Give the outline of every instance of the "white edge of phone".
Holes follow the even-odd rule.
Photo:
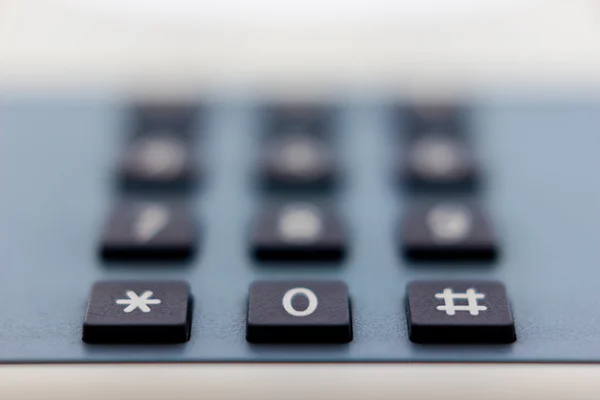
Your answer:
[[[238,18],[246,14],[238,12],[226,13],[226,6],[212,10],[215,23],[199,23],[198,5],[187,19],[175,13],[159,18],[165,2],[152,1],[139,13],[119,12],[118,1],[86,2],[71,0],[5,0],[0,8],[0,86],[33,87],[44,85],[87,84],[144,87],[160,84],[174,88],[202,87],[222,83],[232,87],[237,84],[258,83],[273,87],[288,83],[303,87],[322,87],[324,83],[371,83],[421,85],[445,83],[464,85],[497,82],[582,85],[600,84],[600,4],[591,0],[532,0],[474,7],[469,0],[454,1],[455,11],[446,4],[442,13],[426,13],[425,6],[434,4],[434,0],[426,0],[421,7],[391,7],[390,0],[378,0],[380,14],[357,18],[360,7],[344,17],[320,20],[308,12],[296,17],[296,23],[282,24],[277,21],[291,19],[286,6],[264,20],[257,17]],[[381,12],[389,6],[393,19]],[[265,7],[273,0],[259,0]],[[340,0],[326,0],[334,5]],[[240,0],[226,0],[237,4]],[[352,0],[355,5],[365,3]]]
[[[117,399],[237,399],[253,400],[338,399],[350,400],[359,399],[379,400],[390,399],[448,400],[483,399],[489,400],[512,399],[542,399],[546,400],[571,399],[583,400],[600,398],[600,365],[566,364],[430,364],[415,363],[375,364],[209,364],[130,364],[28,365],[0,367],[0,398],[9,400],[26,399],[96,400]]]

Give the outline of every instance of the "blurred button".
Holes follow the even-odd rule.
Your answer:
[[[199,177],[200,173],[198,164],[190,149],[188,140],[175,137],[160,131],[154,133],[134,138],[124,155],[121,163],[120,178],[125,187],[130,188],[155,189],[165,189],[186,188],[194,184]]]
[[[280,187],[287,188],[324,188],[331,187],[336,181],[338,172],[332,151],[326,141],[308,136],[295,135],[269,139],[263,154],[260,167],[261,171],[261,178],[267,187],[276,188]]]
[[[480,172],[472,151],[463,138],[431,134],[418,136],[410,142],[404,160],[400,161],[401,177],[409,187],[420,189],[461,189],[472,188],[477,184],[480,177]]]
[[[268,132],[277,135],[284,135],[290,133],[300,133],[311,135],[320,135],[328,133],[331,116],[331,110],[323,105],[314,103],[282,103],[267,106],[266,111],[269,122]]]
[[[453,261],[476,260],[492,260],[496,258],[499,246],[493,232],[491,223],[479,207],[463,202],[447,201],[416,204],[408,210],[404,225],[402,243],[404,255],[409,259],[420,261]]]
[[[292,203],[267,207],[260,213],[253,228],[251,245],[256,258],[263,260],[287,260],[291,261],[312,260],[338,260],[344,257],[346,252],[346,233],[337,215],[331,210],[309,203]]]
[[[467,128],[465,122],[466,114],[466,110],[461,106],[453,104],[416,104],[407,108],[405,113],[407,120],[407,126],[409,135],[417,135],[425,133],[450,134],[464,134]]]
[[[199,107],[190,104],[178,103],[148,103],[144,104],[139,104],[134,107],[134,117],[136,126],[135,131],[136,134],[144,134],[151,131],[164,131],[175,136],[192,136],[193,132],[193,128],[199,111]]]
[[[148,260],[152,261],[165,260],[184,260],[190,258],[196,250],[198,238],[198,234],[196,224],[192,215],[185,207],[157,202],[140,202],[135,201],[124,203],[117,207],[109,218],[102,238],[101,251],[103,258],[107,260]]]

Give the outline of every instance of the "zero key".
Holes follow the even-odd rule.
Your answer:
[[[346,343],[352,340],[352,328],[348,289],[344,283],[339,281],[261,281],[253,284],[250,289],[247,325],[247,341],[255,343]]]

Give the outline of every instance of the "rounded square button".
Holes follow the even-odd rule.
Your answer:
[[[425,133],[437,133],[453,135],[461,135],[465,133],[466,125],[466,117],[467,111],[465,106],[451,103],[423,103],[419,104],[414,104],[406,108],[406,116],[409,134],[413,136]]]
[[[415,190],[464,190],[474,188],[478,183],[481,174],[471,149],[463,139],[446,135],[430,134],[432,135],[421,135],[411,141],[406,151],[406,155],[399,162],[400,176],[406,186]]]
[[[310,203],[289,203],[277,205],[267,206],[259,215],[253,227],[251,242],[253,254],[257,259],[265,261],[301,261],[310,260],[333,261],[342,259],[346,253],[346,233],[338,215],[332,210],[325,207]]]
[[[131,281],[105,281],[96,283],[93,287],[88,307],[86,312],[83,330],[83,341],[90,343],[174,343],[185,342],[189,339],[191,320],[191,298],[188,283],[175,281],[157,282]]]
[[[259,171],[263,186],[269,189],[327,189],[332,187],[338,179],[338,169],[331,149],[325,141],[308,135],[295,134],[275,137],[267,141],[259,167]]]
[[[473,204],[461,201],[447,200],[443,201],[420,203],[414,204],[408,211],[403,228],[402,247],[404,256],[411,260],[420,261],[487,261],[495,259],[499,253],[497,240],[494,235],[491,224],[481,209]]]
[[[129,201],[116,207],[110,216],[102,238],[101,249],[101,256],[107,260],[142,260],[146,261],[173,260],[184,260],[190,258],[196,250],[198,237],[198,231],[193,217],[187,208],[170,203]]]
[[[514,322],[504,286],[500,282],[480,281],[417,281],[410,284],[408,288],[408,318],[410,337],[411,341],[419,343],[513,343],[516,339]]]
[[[169,135],[163,131],[162,133],[142,135],[133,140],[124,154],[121,163],[119,174],[121,184],[128,189],[147,189],[154,190],[187,189],[196,184],[200,174],[200,168],[195,157],[193,157],[188,140]]]
[[[352,328],[350,306],[347,286],[343,282],[333,281],[261,281],[253,284],[250,289],[247,323],[247,341],[256,343],[346,343],[352,340]]]
[[[271,134],[277,135],[301,131],[311,135],[322,135],[327,133],[331,120],[332,110],[327,105],[307,102],[297,102],[283,101],[281,102],[272,104],[265,106],[265,111],[268,122],[267,131]]]
[[[144,103],[136,104],[133,108],[132,113],[135,120],[135,133],[142,135],[152,132],[166,131],[171,132],[173,136],[184,137],[188,137],[192,136],[193,127],[195,123],[200,110],[199,106],[190,103],[170,102],[161,102],[153,101]]]

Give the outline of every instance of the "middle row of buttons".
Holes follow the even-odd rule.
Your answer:
[[[353,340],[351,305],[347,286],[341,281],[260,281],[251,285],[248,304],[246,339],[253,343],[347,343]],[[497,282],[473,281],[417,281],[409,284],[407,305],[409,338],[418,343],[447,342],[490,343],[510,343],[516,340],[513,318],[503,285]],[[137,343],[141,342],[170,343],[187,342],[190,336],[192,300],[189,287],[185,282],[106,282],[98,282],[93,288],[84,323],[83,340],[90,343]]]
[[[324,261],[341,260],[348,254],[349,240],[348,228],[332,207],[308,203],[273,204],[261,211],[253,226],[250,241],[251,252],[256,259],[264,261],[276,260],[293,261],[320,260]],[[489,260],[495,258],[498,252],[498,245],[490,221],[479,207],[473,203],[444,201],[445,202],[416,203],[404,219],[400,248],[406,257],[413,260]],[[184,207],[171,204],[130,202],[122,204],[112,214],[105,229],[101,245],[101,255],[108,260],[184,260],[193,256],[199,241],[199,230],[190,211]]]

